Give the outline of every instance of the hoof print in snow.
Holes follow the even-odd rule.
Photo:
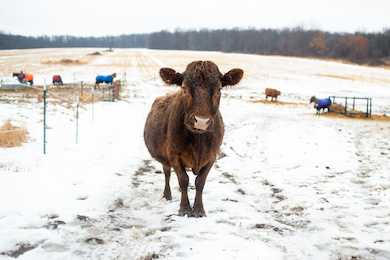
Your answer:
[[[124,207],[123,199],[119,198],[115,201],[115,206],[116,208],[120,208]]]
[[[245,191],[243,189],[239,188],[237,191],[237,193],[240,193],[242,195],[246,195]]]
[[[160,257],[158,254],[152,253],[148,255],[143,259],[146,260],[159,259]]]
[[[271,225],[265,224],[257,224],[256,223],[255,228],[260,229],[265,229],[269,230],[267,229],[274,231],[274,232],[278,232],[280,235],[282,232],[282,230],[277,227]]]
[[[263,185],[268,186],[274,187],[273,186],[275,185],[273,185],[266,180],[264,180],[263,183]]]
[[[77,220],[82,221],[89,221],[90,220],[89,217],[81,215],[77,215]]]
[[[85,239],[85,242],[91,244],[95,243],[96,244],[104,244],[104,240],[103,240],[99,238],[94,237],[92,238]]]
[[[329,201],[325,198],[321,197],[323,198],[318,199],[319,203],[323,203],[321,204],[325,203],[329,203]]]
[[[166,232],[172,229],[172,227],[164,227],[159,230],[162,232]]]
[[[291,208],[290,209],[290,210],[296,213],[301,212],[305,210],[303,207],[299,206]]]
[[[57,229],[59,225],[63,225],[67,224],[63,221],[59,220],[56,221],[47,223],[47,224],[43,226],[43,228],[50,229]]]
[[[283,190],[275,188],[274,188],[272,188],[272,191],[274,194],[279,193]]]
[[[39,246],[38,245],[24,244],[18,244],[16,245],[20,247],[16,250],[12,250],[7,252],[1,252],[0,255],[3,255],[8,256],[13,258],[17,258],[25,253],[26,252],[34,249]]]
[[[237,184],[236,179],[235,181],[234,176],[228,173],[223,173],[223,176],[227,178],[234,183]]]

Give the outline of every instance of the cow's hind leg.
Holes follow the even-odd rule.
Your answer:
[[[163,168],[165,176],[165,181],[164,196],[163,196],[166,200],[170,200],[172,199],[170,185],[171,167],[170,165],[163,165]]]
[[[209,163],[209,164],[202,168],[199,173],[195,180],[196,190],[195,203],[194,201],[193,211],[194,217],[206,217],[206,214],[204,209],[203,206],[202,196],[204,187],[206,180],[207,177],[213,163]]]

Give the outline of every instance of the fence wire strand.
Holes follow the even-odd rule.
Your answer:
[[[6,131],[0,131],[0,133],[4,133],[13,132],[22,131],[26,131],[24,130],[10,130]]]

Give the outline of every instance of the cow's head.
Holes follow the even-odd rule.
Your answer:
[[[160,75],[164,82],[169,85],[176,85],[182,88],[180,95],[184,105],[185,123],[186,127],[193,132],[202,133],[206,131],[212,131],[212,126],[214,122],[214,118],[219,110],[219,104],[221,96],[221,90],[223,87],[236,85],[243,78],[243,70],[239,69],[233,69],[223,75],[221,73],[216,65],[210,61],[195,61],[187,65],[186,69],[183,73],[179,73],[170,68],[164,68],[160,69]]]

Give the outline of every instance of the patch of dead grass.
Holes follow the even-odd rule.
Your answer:
[[[367,117],[366,118],[366,114],[360,111],[352,110],[348,110],[347,115],[339,113],[333,112],[325,112],[317,116],[324,116],[330,118],[351,119],[359,120],[376,121],[381,121],[390,122],[390,117],[383,115],[376,115],[372,114],[371,116]],[[255,101],[249,101],[247,102],[254,103],[260,103],[270,105],[268,104],[279,105],[300,106],[308,106],[308,104],[304,103],[283,102],[277,101],[257,100],[253,100]],[[339,112],[344,112],[344,108],[341,106],[337,104],[332,104],[330,108]]]
[[[270,104],[277,105],[282,105],[280,106],[284,105],[295,106],[299,106],[303,105],[306,106],[309,104],[305,103],[300,103],[288,102],[276,101],[260,100],[252,100],[247,102],[254,103]]]
[[[348,115],[338,113],[330,112],[326,112],[324,113],[319,116],[324,116],[330,118],[350,119],[353,120],[360,120],[375,121],[390,122],[390,117],[383,115],[372,115],[368,117],[366,117],[366,114],[354,114],[353,116],[346,114]],[[355,113],[359,111],[357,111],[349,110],[348,113],[350,112]]]
[[[0,127],[0,147],[5,148],[15,147],[20,146],[28,141],[28,132],[24,126],[20,127],[13,126],[11,123],[11,119],[7,119],[6,121],[5,119],[3,126]]]
[[[50,65],[59,65],[57,64],[64,65],[84,65],[88,63],[86,62],[80,61],[78,60],[66,59],[62,59],[59,61],[52,61],[50,60],[46,62],[45,62],[41,64]]]

